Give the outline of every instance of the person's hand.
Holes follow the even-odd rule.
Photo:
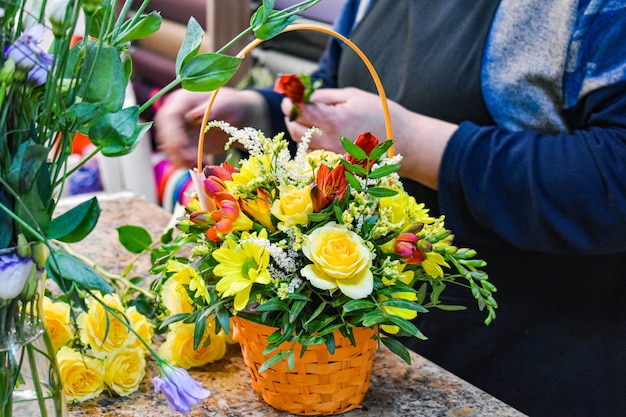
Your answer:
[[[341,89],[319,89],[311,95],[309,104],[301,104],[298,117],[292,121],[286,120],[288,130],[293,139],[297,141],[312,127],[321,129],[322,135],[313,135],[310,146],[311,149],[324,149],[340,153],[344,152],[340,142],[340,137],[343,136],[353,141],[362,133],[370,132],[376,136],[382,141],[386,139],[385,123],[381,100],[377,95],[354,88],[345,88]],[[287,115],[291,113],[292,103],[289,99],[284,99],[281,105],[282,112]]]
[[[201,124],[211,92],[205,93],[192,92],[181,89],[170,94],[156,114],[154,120],[156,133],[155,138],[159,147],[174,164],[181,166],[192,167],[197,164],[198,142]],[[210,120],[223,120],[237,127],[252,126],[261,129],[267,127],[268,121],[266,104],[261,95],[251,90],[239,90],[223,86],[219,91],[210,113]],[[205,136],[203,155],[224,153],[224,146],[228,138],[226,134],[218,129],[210,129]]]
[[[339,138],[343,136],[353,141],[362,133],[370,132],[381,141],[394,139],[395,153],[401,154],[403,158],[400,174],[422,183],[436,190],[440,164],[447,142],[457,129],[456,125],[412,112],[388,99],[388,104],[392,121],[393,137],[388,139],[381,98],[377,95],[353,88],[321,89],[311,94],[310,103],[301,105],[298,117],[293,122],[286,119],[287,127],[293,139],[299,140],[309,128],[316,127],[323,131],[321,135],[313,134],[310,149],[324,149],[344,154]],[[282,111],[288,116],[293,103],[285,98],[281,104]]]

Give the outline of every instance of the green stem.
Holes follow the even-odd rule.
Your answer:
[[[157,297],[149,291],[132,283],[131,281],[120,275],[114,274],[107,271],[92,260],[87,257],[82,255],[75,251],[73,249],[70,245],[59,241],[54,241],[54,243],[62,248],[67,253],[75,257],[87,265],[91,267],[104,277],[122,283],[127,288],[134,290],[151,299],[155,299]]]
[[[175,87],[182,82],[182,78],[178,77],[170,82],[167,86],[163,87],[160,91],[152,97],[139,108],[139,115],[148,108],[157,100]]]
[[[103,146],[104,145],[100,145],[94,149],[91,153],[84,158],[71,169],[65,172],[65,174],[59,179],[57,181],[53,186],[54,189],[64,183],[66,178],[67,178],[75,172],[77,171],[83,166],[100,152]]]
[[[2,203],[0,201],[0,209],[6,213],[12,218],[40,241],[45,243],[46,238],[41,234],[26,223],[18,216],[11,210]],[[0,182],[3,182],[1,178]]]
[[[28,358],[28,362],[30,367],[30,372],[33,379],[33,383],[36,394],[38,404],[41,417],[47,417],[47,412],[45,402],[44,394],[41,385],[41,383],[37,369],[37,362],[35,357],[34,346],[30,343],[26,343],[25,348],[27,351]]]

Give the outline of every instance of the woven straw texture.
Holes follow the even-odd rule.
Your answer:
[[[262,352],[268,344],[266,338],[276,330],[271,327],[255,323],[235,316],[232,320],[233,337],[241,346],[244,362],[252,378],[252,386],[262,397],[266,403],[279,410],[294,414],[305,415],[329,415],[342,413],[360,407],[368,389],[373,361],[376,352],[377,342],[372,338],[375,330],[368,328],[359,328],[354,330],[356,346],[338,332],[334,333],[336,345],[335,353],[331,355],[324,344],[308,347],[304,355],[300,358],[300,345],[295,346],[295,367],[290,371],[286,358],[261,374],[257,371],[269,356],[264,356]],[[292,344],[283,344],[278,350],[287,350]]]

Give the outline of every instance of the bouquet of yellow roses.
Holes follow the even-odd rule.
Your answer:
[[[342,155],[326,151],[307,152],[313,129],[302,139],[293,158],[282,134],[270,138],[252,128],[237,129],[224,122],[212,121],[206,128],[222,128],[231,138],[226,148],[238,141],[249,153],[235,168],[226,162],[194,173],[198,191],[178,225],[180,233],[153,254],[153,272],[161,275],[153,287],[158,294],[166,286],[176,290],[189,307],[186,311],[165,311],[164,325],[185,323],[194,327],[196,348],[211,342],[207,329],[230,330],[230,317],[235,316],[276,328],[269,338],[268,354],[287,341],[293,347],[270,357],[261,369],[266,369],[286,357],[293,364],[295,344],[305,347],[323,344],[333,353],[335,330],[350,338],[355,327],[377,328],[375,337],[408,362],[410,357],[405,347],[391,336],[425,337],[411,320],[433,308],[454,309],[458,307],[441,304],[440,295],[449,283],[466,285],[477,301],[479,308],[487,310],[487,325],[495,316],[496,302],[491,294],[496,290],[482,269],[486,262],[476,258],[475,250],[453,246],[453,233],[445,227],[444,217],[432,218],[426,207],[405,192],[397,172],[402,157],[388,154],[393,141],[381,142],[369,133],[361,134],[354,143],[341,137],[346,153]]]

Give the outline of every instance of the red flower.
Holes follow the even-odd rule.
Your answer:
[[[355,144],[365,152],[369,156],[370,154],[378,144],[379,142],[378,138],[370,133],[371,132],[367,132],[362,134],[356,139]],[[375,161],[375,160],[370,161],[369,167],[365,160],[358,160],[354,157],[348,154],[345,155],[346,160],[352,164],[358,164],[369,170],[371,166]]]
[[[315,181],[311,187],[311,196],[315,213],[319,212],[331,204],[335,198],[343,199],[348,183],[345,174],[345,166],[339,165],[331,171],[325,164],[321,164],[317,172]]]
[[[413,233],[402,233],[396,238],[394,250],[398,254],[402,256],[404,261],[408,264],[419,264],[425,260],[425,256],[421,249],[418,246],[419,237]]]
[[[285,94],[292,102],[297,103],[302,103],[304,99],[305,95],[305,87],[304,83],[300,80],[299,76],[295,74],[286,74],[279,77],[276,81],[274,87],[274,91],[280,94]]]

